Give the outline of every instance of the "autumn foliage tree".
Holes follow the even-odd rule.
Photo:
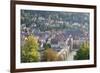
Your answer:
[[[47,61],[57,61],[58,57],[57,56],[57,52],[55,51],[51,48],[48,48],[46,49],[44,55],[45,53],[45,57]]]
[[[24,47],[23,45],[21,48],[21,62],[35,62],[39,61],[40,57],[40,55],[38,51],[39,47],[38,41],[37,38],[32,35],[31,35],[30,36],[29,35],[25,41]]]

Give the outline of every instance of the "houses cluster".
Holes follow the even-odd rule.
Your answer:
[[[87,38],[89,41],[89,33],[84,33],[88,35],[86,37],[83,32],[84,31],[79,30],[81,29],[76,29],[62,30],[57,31],[59,30],[53,30],[45,31],[43,32],[37,29],[31,29],[30,27],[26,27],[25,24],[22,24],[21,29],[21,41],[23,45],[23,42],[26,36],[30,35],[31,34],[32,34],[37,37],[40,43],[40,47],[43,48],[43,44],[47,43],[51,45],[51,47],[55,49],[57,51],[59,51],[62,47],[62,46],[66,45],[63,43],[66,43],[66,41],[70,36],[73,40],[73,44],[74,42],[73,47],[74,48],[79,48],[79,45],[83,42],[85,42],[83,41]]]

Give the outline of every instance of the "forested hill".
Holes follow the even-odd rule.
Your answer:
[[[28,27],[33,25],[35,28],[39,28],[42,32],[42,28],[46,28],[43,30],[48,30],[52,28],[59,29],[73,28],[71,29],[75,28],[79,28],[80,26],[84,26],[85,30],[88,30],[89,28],[89,13],[85,13],[73,12],[62,12],[58,11],[60,12],[54,11],[46,11],[32,10],[21,10],[21,24],[24,24]]]

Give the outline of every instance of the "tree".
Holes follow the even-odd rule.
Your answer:
[[[42,46],[46,49],[49,48],[51,48],[51,45],[46,43]]]
[[[55,51],[51,48],[47,48],[45,51],[44,56],[45,54],[46,61],[57,61],[58,57],[57,56],[57,52]]]
[[[30,36],[29,35],[25,41],[24,47],[23,45],[21,48],[21,62],[35,62],[39,61],[40,55],[38,50],[39,48],[38,40],[36,39],[37,38],[32,35],[31,35]]]
[[[77,52],[77,53],[74,58],[76,60],[84,60],[89,59],[89,43],[88,42],[84,42],[80,47],[80,48]]]

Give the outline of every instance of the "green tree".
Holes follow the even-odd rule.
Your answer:
[[[89,43],[88,42],[84,42],[80,47],[80,48],[77,52],[77,53],[74,58],[76,60],[84,60],[89,59]]]
[[[39,47],[38,40],[36,39],[37,38],[32,35],[30,35],[30,37],[29,35],[25,41],[25,45],[21,47],[21,62],[35,62],[39,61],[40,57],[39,50],[38,52]]]
[[[49,48],[51,48],[51,45],[46,43],[42,46],[46,49]]]

